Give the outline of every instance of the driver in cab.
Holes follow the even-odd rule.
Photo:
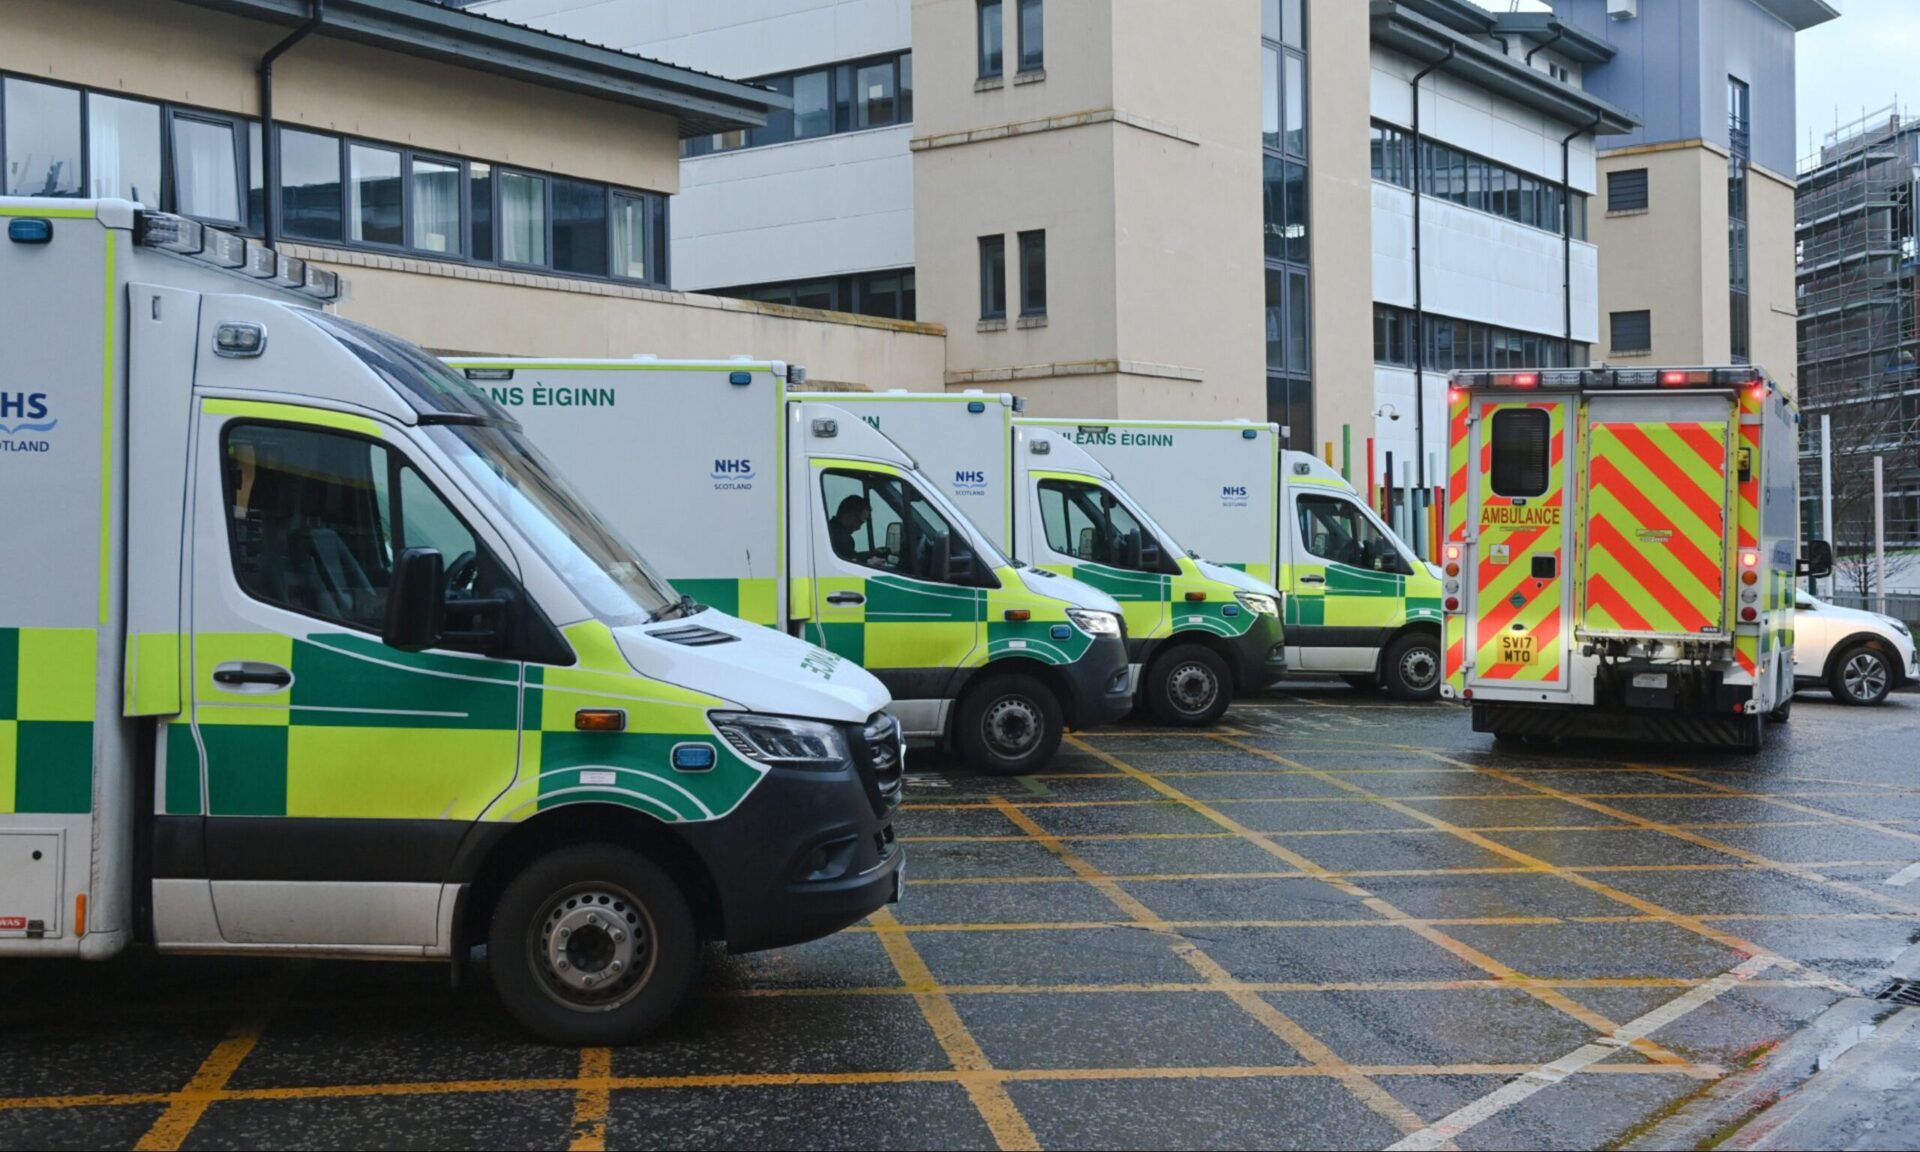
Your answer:
[[[830,541],[833,551],[843,559],[874,568],[884,567],[886,557],[884,549],[861,549],[856,540],[856,533],[866,530],[870,522],[870,507],[865,497],[851,494],[842,500],[828,522]]]

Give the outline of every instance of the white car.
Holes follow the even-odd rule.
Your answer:
[[[1880,704],[1890,691],[1920,677],[1920,655],[1907,625],[1890,617],[1831,604],[1798,590],[1795,625],[1795,678],[1797,687],[1827,687],[1838,702],[1855,705]]]

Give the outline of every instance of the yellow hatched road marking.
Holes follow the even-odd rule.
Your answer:
[[[993,1072],[993,1066],[907,936],[896,931],[883,931],[879,937],[889,958],[956,1072],[965,1073]],[[1002,1149],[1038,1149],[1040,1142],[999,1080],[970,1078],[963,1081],[970,1099]],[[876,929],[898,928],[898,922],[884,906],[868,918]]]
[[[230,1079],[255,1048],[264,1029],[283,1002],[287,992],[305,976],[309,965],[296,962],[235,1024],[179,1092],[159,1095],[169,1105],[134,1146],[140,1152],[170,1152],[181,1147],[204,1115],[210,1104],[222,1096]],[[11,1103],[0,1100],[0,1108]]]
[[[1770,795],[1751,793],[1714,782],[1697,780],[1681,770],[1649,767],[1643,769],[1656,775],[1710,789],[1719,795],[1729,798],[1748,798],[1789,810],[1819,816],[1826,822],[1843,824],[1920,843],[1920,833],[1892,827],[1888,823],[1854,817]]]
[[[569,1152],[603,1152],[606,1146],[606,1129],[611,1103],[611,1050],[603,1047],[584,1049],[580,1055],[578,1079],[582,1085],[576,1093],[572,1137],[569,1144]]]
[[[1405,1133],[1420,1130],[1423,1120],[1362,1074],[1357,1073],[1327,1045],[1257,995],[1240,988],[1229,972],[1135,897],[1016,808],[1004,804],[1003,813],[1138,924],[1167,938],[1180,959],[1196,972],[1206,985],[1220,992],[1315,1066],[1325,1069],[1364,1104]]]

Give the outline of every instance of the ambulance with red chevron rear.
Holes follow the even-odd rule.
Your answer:
[[[1450,385],[1448,527],[1444,548],[1445,678],[1441,695],[1472,706],[1474,728],[1504,738],[1606,735],[1760,748],[1768,721],[1786,721],[1793,691],[1794,584],[1797,574],[1824,574],[1832,560],[1824,542],[1798,556],[1797,412],[1793,400],[1758,366],[1667,368],[1612,368],[1454,373]]]

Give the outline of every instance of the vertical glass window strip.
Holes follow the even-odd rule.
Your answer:
[[[793,135],[797,139],[828,135],[833,129],[830,71],[817,71],[794,77]]]
[[[981,289],[981,318],[986,319],[1004,318],[1006,310],[1005,265],[1005,245],[1004,236],[979,237]]]
[[[468,192],[471,217],[470,250],[472,258],[478,261],[491,262],[495,259],[493,226],[494,222],[493,177],[491,165],[474,161],[468,165]]]
[[[517,172],[503,172],[499,174],[500,193],[499,202],[501,221],[501,257],[504,262],[544,266],[547,262],[546,182],[544,178]]]
[[[252,233],[264,232],[266,203],[264,169],[265,164],[262,126],[258,121],[248,122],[247,145],[249,175],[247,197],[247,230]]]
[[[1019,233],[1021,312],[1023,316],[1045,315],[1047,309],[1045,231],[1028,231]]]
[[[158,105],[94,93],[87,94],[88,180],[90,197],[134,200],[151,209],[161,208],[161,111]]]
[[[911,52],[902,55],[898,61],[899,77],[900,123],[910,123],[913,118],[913,61]]]
[[[281,231],[289,238],[336,242],[341,239],[342,210],[340,145],[336,139],[292,129],[279,129],[279,147]]]
[[[1266,366],[1273,371],[1284,370],[1287,364],[1285,341],[1286,336],[1285,315],[1286,272],[1282,269],[1268,267],[1265,272],[1265,302]]]
[[[173,118],[173,174],[176,212],[200,219],[229,224],[240,224],[240,186],[237,129],[234,123],[175,114]]]
[[[1285,117],[1285,151],[1296,156],[1304,156],[1306,151],[1306,134],[1304,80],[1304,61],[1298,54],[1288,53],[1284,57],[1285,75],[1284,113]]]
[[[669,240],[669,200],[666,196],[654,195],[647,198],[650,206],[649,219],[650,246],[648,251],[653,263],[651,282],[663,288],[670,287],[671,270]]]
[[[852,66],[843,64],[832,69],[834,102],[833,132],[846,132],[852,130],[852,119],[853,71]]]
[[[415,157],[411,163],[412,246],[423,251],[457,254],[461,252],[464,232],[461,209],[462,173],[457,163]]]
[[[607,188],[603,185],[554,177],[552,184],[553,239],[552,244],[553,268],[577,274],[603,277],[608,274],[609,246]]]
[[[1290,47],[1304,48],[1303,0],[1281,0],[1281,40]]]
[[[1018,34],[1018,71],[1023,72],[1038,71],[1044,69],[1044,25],[1042,0],[1017,0]]]
[[[646,199],[616,192],[613,196],[613,241],[614,249],[612,274],[617,277],[643,281],[648,280],[647,240],[649,233],[646,216],[648,208]]]
[[[397,246],[403,243],[403,196],[400,153],[393,150],[354,144],[349,146],[348,238],[356,242]]]
[[[749,144],[756,147],[791,141],[794,137],[794,110],[790,107],[769,111],[766,125],[750,130],[749,135]],[[778,94],[792,99],[795,76],[779,76],[759,81]]]
[[[1287,273],[1287,344],[1286,367],[1290,372],[1303,374],[1309,371],[1310,359],[1310,323],[1307,273],[1303,270],[1289,269]]]
[[[1264,147],[1277,150],[1281,148],[1281,108],[1279,51],[1270,47],[1262,47],[1262,142]]]
[[[1266,154],[1263,158],[1263,245],[1265,258],[1274,260],[1284,259],[1286,254],[1286,164],[1280,157]]]
[[[80,91],[11,78],[0,84],[0,102],[4,107],[4,139],[6,150],[1,186],[9,196],[77,197],[82,195],[81,98]]]
[[[894,66],[892,62],[861,66],[855,73],[855,116],[854,127],[858,129],[889,125],[896,122],[897,110]]]
[[[1001,0],[977,0],[978,75],[982,78],[1000,77],[1004,72]]]
[[[1307,170],[1303,164],[1287,162],[1285,178],[1285,211],[1283,232],[1284,242],[1283,258],[1299,263],[1307,263],[1309,256],[1309,216]]]
[[[1279,42],[1281,36],[1281,0],[1261,0],[1262,34],[1263,39]]]

